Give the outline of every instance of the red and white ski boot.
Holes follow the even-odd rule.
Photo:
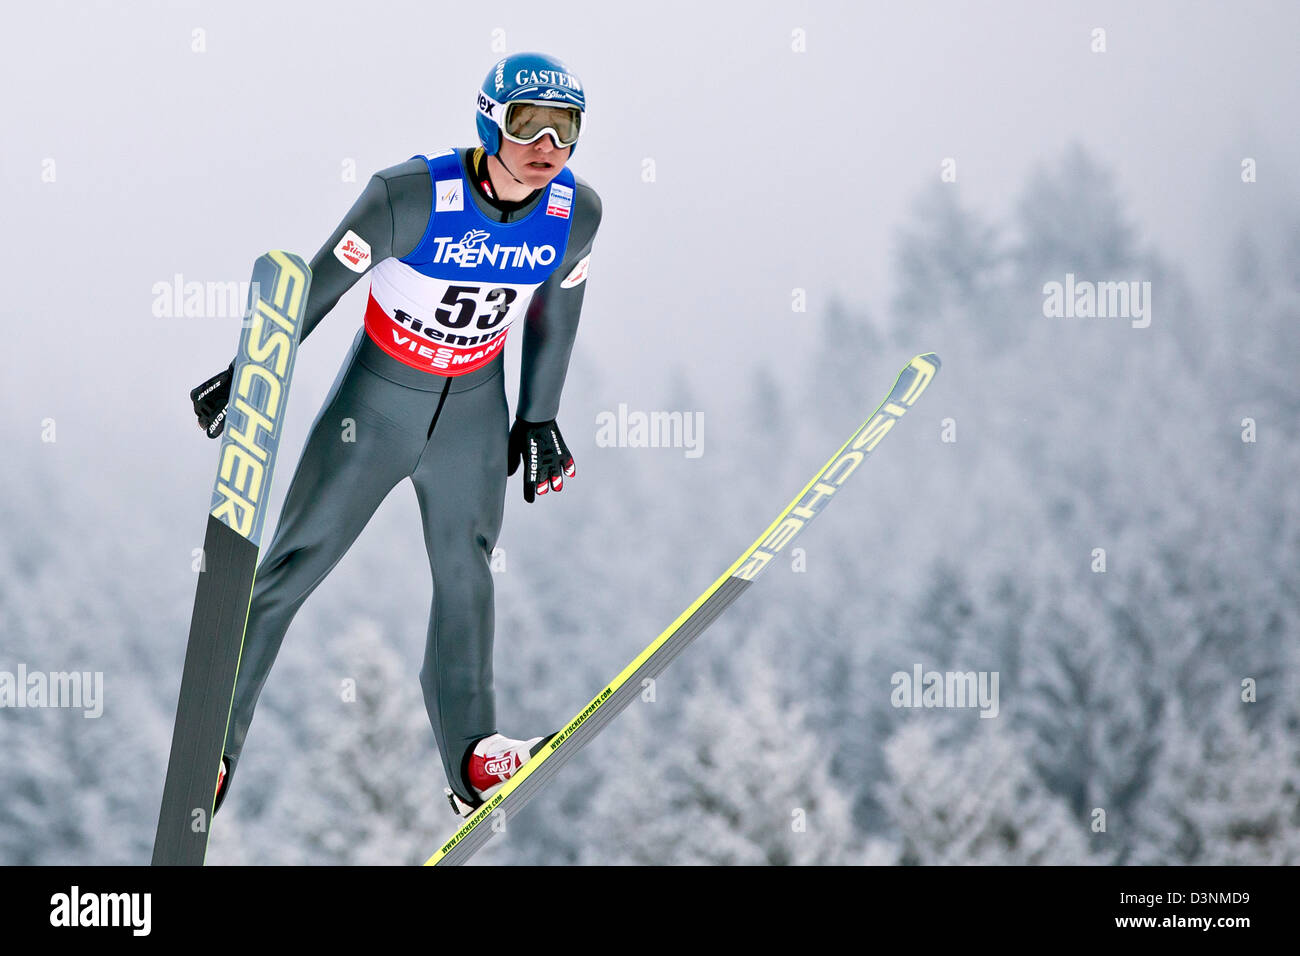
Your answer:
[[[554,734],[538,737],[525,741],[511,739],[497,733],[481,739],[474,744],[467,763],[466,779],[477,802],[469,804],[448,787],[445,792],[454,812],[463,817],[468,817],[499,791],[504,784],[550,741]]]
[[[223,754],[221,761],[218,774],[213,813],[215,813],[220,807],[225,798],[230,771],[229,759]]]

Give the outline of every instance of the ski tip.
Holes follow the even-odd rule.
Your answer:
[[[261,259],[267,259],[273,262],[289,262],[309,275],[311,274],[310,267],[305,259],[301,256],[288,250],[278,249],[271,249],[258,258]]]
[[[912,362],[924,362],[936,368],[941,367],[941,361],[938,355],[932,351],[914,356]]]

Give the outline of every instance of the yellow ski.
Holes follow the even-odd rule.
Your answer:
[[[771,561],[827,505],[846,480],[928,387],[941,364],[936,354],[928,353],[914,357],[899,375],[889,395],[791,501],[747,550],[702,594],[602,690],[489,800],[482,805],[424,865],[459,865],[467,861],[495,832],[489,818],[519,811],[554,774],[640,693],[643,679],[654,677],[721,614]]]

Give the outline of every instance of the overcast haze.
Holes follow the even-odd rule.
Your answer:
[[[683,687],[656,714],[611,728],[607,751],[565,770],[550,807],[591,804],[582,835],[543,821],[483,855],[492,862],[990,862],[979,839],[927,848],[904,795],[931,791],[935,813],[964,799],[922,776],[933,765],[955,780],[1002,755],[1038,796],[1003,812],[1074,860],[1097,862],[1297,862],[1296,817],[1280,795],[1297,779],[1294,691],[1299,510],[1294,492],[1300,171],[1300,7],[1292,3],[763,3],[539,4],[107,2],[10,5],[0,42],[5,336],[0,426],[8,467],[0,668],[103,670],[106,714],[96,722],[57,710],[0,714],[0,862],[144,862],[152,843],[215,450],[195,429],[187,392],[230,361],[238,320],[154,315],[156,283],[245,281],[256,255],[275,247],[312,257],[377,169],[474,139],[473,94],[501,53],[540,49],[563,57],[585,83],[589,118],[571,166],[604,200],[580,330],[559,419],[578,460],[578,478],[556,499],[526,508],[511,483],[502,540],[511,564],[498,581],[498,671],[505,733],[528,735],[569,716],[727,565],[880,398],[910,355],[935,349],[946,363],[933,391],[858,476],[851,504],[808,535],[808,573],[774,573],[670,671]],[[213,837],[214,862],[415,862],[450,828],[416,679],[430,584],[413,494],[403,484],[295,621],[251,733],[226,835]],[[808,711],[768,728],[798,750],[734,772],[794,775],[771,784],[772,821],[714,842],[715,856],[676,857],[679,838],[708,825],[676,816],[616,855],[619,812],[642,780],[688,777],[700,754],[668,748],[762,724],[779,700]],[[346,790],[303,797],[310,768],[371,753],[327,709],[338,674],[361,670],[393,689],[360,719],[382,741],[405,734],[409,750],[374,758],[405,790],[349,845],[316,838],[353,806]],[[1277,811],[1263,845],[1198,861],[1166,824],[1190,799],[1175,782],[1231,763],[1201,746],[1216,735],[1241,740],[1242,765],[1284,767],[1226,803]],[[264,547],[309,426],[360,323],[366,280],[347,294],[300,351]],[[915,663],[1003,672],[1003,719],[932,725],[890,709],[888,676]],[[1134,330],[1125,319],[1047,320],[1041,287],[1066,275],[1153,283],[1152,327]],[[703,414],[704,454],[597,446],[594,417],[619,406]],[[824,809],[829,843],[765,843],[801,798],[801,786],[843,794]],[[1063,698],[1084,648],[1122,675],[1099,697]],[[1164,752],[1119,748],[1081,770],[1064,742],[1174,740]],[[1095,806],[1121,806],[1132,828],[1101,847],[1089,827]],[[1274,680],[1256,710],[1231,710],[1243,678]],[[507,398],[516,401],[519,340],[511,338]],[[1117,560],[1102,579],[1088,563],[1096,546]],[[1259,443],[1241,440],[1243,418],[1259,424]],[[98,824],[116,834],[88,857]],[[988,724],[1014,735],[980,744]]]
[[[888,299],[891,239],[918,187],[937,180],[941,160],[955,158],[962,201],[988,211],[1007,201],[1034,164],[1076,141],[1117,172],[1120,195],[1146,237],[1186,264],[1194,281],[1223,255],[1223,228],[1275,204],[1295,202],[1300,140],[1284,118],[1294,114],[1300,8],[1288,3],[1242,5],[1234,15],[1211,3],[648,4],[635,9],[574,3],[548,14],[529,4],[356,4],[59,4],[10,9],[4,37],[6,221],[17,236],[10,258],[12,315],[46,311],[50,288],[61,289],[61,311],[97,318],[79,327],[73,351],[34,348],[49,331],[44,323],[17,323],[22,368],[62,382],[72,357],[90,368],[144,349],[179,388],[229,351],[198,323],[159,323],[148,313],[153,283],[179,272],[203,280],[245,276],[250,258],[274,245],[314,254],[372,172],[422,152],[473,142],[473,93],[495,58],[494,29],[510,50],[544,49],[566,57],[589,89],[590,127],[572,167],[600,191],[608,212],[594,260],[583,346],[649,401],[664,358],[684,359],[693,373],[716,372],[719,353],[746,363],[808,338],[789,313],[790,289],[807,288],[813,309],[835,295],[878,311]],[[303,376],[328,380],[363,300],[362,282],[304,354]],[[1261,181],[1242,198],[1238,166],[1245,155],[1260,160]],[[91,399],[94,377],[80,374],[62,383],[66,400]],[[124,399],[148,401],[158,380],[131,377]],[[80,250],[75,287],[59,282],[72,248]],[[41,183],[40,162],[56,160],[59,185]],[[1107,53],[1089,52],[1094,27],[1107,30]],[[206,53],[190,52],[193,29],[206,31]],[[806,30],[807,53],[791,52],[794,29]],[[657,182],[640,180],[645,157],[655,161]],[[355,161],[357,182],[340,181],[346,160]]]

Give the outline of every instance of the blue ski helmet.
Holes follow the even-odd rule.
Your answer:
[[[509,104],[523,102],[562,107],[575,107],[580,112],[572,129],[575,138],[585,116],[585,95],[579,78],[558,58],[536,52],[523,52],[506,56],[489,71],[477,96],[477,129],[480,141],[489,156],[499,152]],[[553,137],[560,146],[562,136],[557,132]],[[576,149],[576,138],[571,144],[570,157]]]

